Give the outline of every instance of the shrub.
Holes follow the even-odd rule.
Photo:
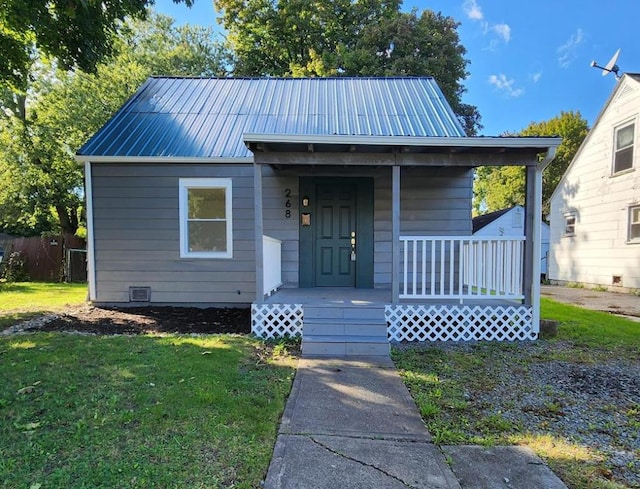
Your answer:
[[[26,271],[26,259],[21,252],[17,251],[11,253],[7,259],[3,261],[3,267],[0,271],[0,278],[7,282],[15,282],[28,281],[29,277]]]

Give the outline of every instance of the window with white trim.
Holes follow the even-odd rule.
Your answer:
[[[640,242],[640,206],[629,207],[629,223],[628,240],[635,242]]]
[[[179,183],[180,246],[180,256],[187,258],[232,258],[232,179],[224,178],[180,178]]]
[[[569,214],[565,214],[565,223],[563,236],[575,236],[576,214],[574,213],[567,213]]]
[[[633,167],[633,155],[635,135],[635,123],[632,123],[616,128],[614,132],[614,152],[613,173],[615,174],[629,169]]]

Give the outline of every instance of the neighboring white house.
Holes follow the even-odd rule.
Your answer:
[[[560,283],[570,282],[627,289],[640,289],[640,159],[639,154],[640,74],[624,74],[606,103],[551,198],[551,243],[549,269],[549,278]]]
[[[478,237],[491,236],[524,237],[525,233],[524,225],[525,219],[525,209],[519,205],[482,215],[473,218],[473,235]],[[547,267],[550,237],[550,226],[542,220],[541,225],[541,258],[540,273],[546,277],[548,272],[548,267]]]

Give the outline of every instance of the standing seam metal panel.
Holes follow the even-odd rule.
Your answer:
[[[466,134],[433,78],[323,78],[289,79],[267,78],[260,79],[206,78],[151,78],[140,89],[79,151],[80,155],[121,156],[244,157],[251,156],[241,139],[244,133],[269,133],[273,134],[406,136],[427,137],[433,136],[462,137]]]

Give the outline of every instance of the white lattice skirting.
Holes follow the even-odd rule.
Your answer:
[[[261,338],[267,339],[284,337],[285,336],[301,336],[303,329],[303,309],[302,304],[253,304],[251,309],[252,323],[252,333]]]
[[[487,340],[508,341],[537,339],[538,333],[533,331],[533,315],[531,306],[503,306],[423,305],[386,305],[385,311],[389,341],[456,341]]]

